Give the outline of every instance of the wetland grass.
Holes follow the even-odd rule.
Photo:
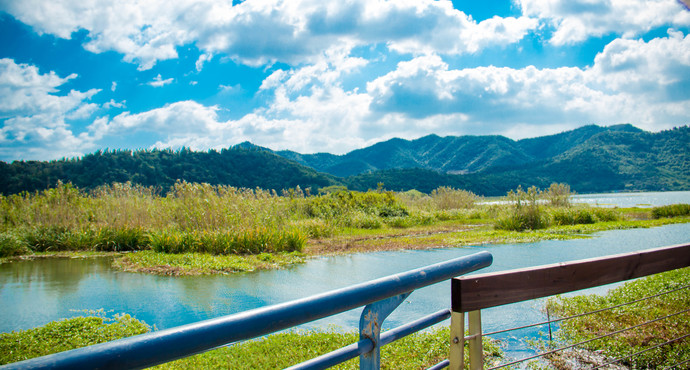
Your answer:
[[[126,184],[104,186],[88,193],[65,184],[40,192],[0,196],[0,258],[12,258],[37,254],[86,251],[128,252],[116,266],[128,270],[163,274],[224,273],[279,267],[303,261],[306,255],[447,247],[493,243],[523,243],[541,240],[575,238],[587,233],[616,228],[642,227],[688,221],[685,205],[647,209],[604,209],[570,204],[568,185],[555,184],[543,192],[533,187],[525,191],[519,188],[509,193],[505,204],[482,204],[480,197],[466,191],[441,186],[428,195],[417,192],[395,193],[381,189],[361,193],[338,188],[313,196],[297,188],[279,193],[260,189],[239,189],[227,186],[178,182],[163,196],[158,189]],[[270,253],[274,261],[265,261]]]

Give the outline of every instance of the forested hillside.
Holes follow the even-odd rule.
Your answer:
[[[66,159],[48,162],[30,161],[16,161],[10,164],[0,162],[0,171],[3,175],[0,179],[0,193],[9,194],[24,191],[33,191],[55,186],[58,180],[71,183],[82,189],[91,189],[104,184],[130,181],[135,184],[158,187],[165,191],[178,180],[190,182],[203,182],[211,184],[224,184],[240,187],[272,189],[278,190],[297,187],[315,189],[341,183],[332,176],[320,173],[266,151],[253,149],[234,148],[219,151],[195,152],[186,149],[180,150],[101,151],[76,159]]]
[[[619,125],[608,127],[602,127],[594,125],[588,125],[577,129],[553,135],[515,141],[502,136],[452,136],[442,137],[431,135],[414,140],[393,139],[383,142],[339,156],[326,153],[308,154],[301,154],[289,151],[278,151],[277,154],[320,171],[343,177],[381,170],[411,168],[423,168],[453,174],[461,174],[479,172],[495,167],[513,167],[554,158],[584,144],[595,136],[619,133],[632,134],[645,132],[631,125]]]
[[[432,169],[394,169],[362,174],[348,178],[348,183],[352,189],[374,188],[377,181],[385,183],[387,188],[398,190],[416,189],[424,192],[432,184],[462,188],[486,195],[500,195],[520,185],[525,187],[534,185],[544,189],[554,182],[568,183],[574,191],[581,192],[690,190],[690,129],[686,126],[657,133],[646,132],[629,125],[622,125],[609,128],[590,126],[555,135],[513,142],[522,155],[517,158],[530,158],[507,164],[492,161],[492,166],[480,171],[458,176]]]
[[[415,140],[394,139],[339,156],[325,153],[305,155],[288,151],[276,152],[248,143],[219,151],[194,152],[187,149],[179,150],[99,151],[80,158],[44,162],[30,161],[0,162],[0,191],[4,194],[39,190],[55,186],[57,181],[70,182],[81,189],[91,189],[104,184],[130,181],[136,184],[159,187],[164,192],[178,180],[245,187],[281,190],[299,186],[313,190],[332,185],[344,185],[353,190],[375,189],[380,182],[388,189],[397,191],[415,189],[427,193],[441,186],[465,189],[481,195],[502,195],[518,186],[547,188],[553,182],[568,183],[573,190],[581,193],[615,191],[690,190],[690,128],[686,126],[656,133],[647,132],[630,125],[603,127],[591,125],[558,134],[515,141],[501,136],[478,136],[442,137],[431,135]]]

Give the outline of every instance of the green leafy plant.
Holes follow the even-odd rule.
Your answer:
[[[0,333],[0,364],[6,364],[77,348],[149,332],[150,328],[144,323],[135,319],[128,315],[116,315],[112,318],[105,317],[101,314],[97,316],[79,317],[51,322],[44,326],[32,329],[7,333]]]
[[[539,190],[535,187],[530,187],[526,193],[520,186],[514,191],[511,190],[508,194],[508,198],[513,204],[511,214],[496,221],[495,226],[498,229],[519,231],[526,230],[535,230],[547,227],[549,222],[547,216],[542,211],[538,203],[538,199],[540,194]]]
[[[652,213],[652,217],[656,219],[666,217],[673,217],[686,216],[690,215],[690,204],[675,204],[659,207],[654,207],[651,212]]]

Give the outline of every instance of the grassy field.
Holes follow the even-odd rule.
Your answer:
[[[485,204],[480,197],[466,191],[442,187],[427,195],[414,191],[395,193],[387,191],[352,192],[341,188],[324,189],[320,195],[308,195],[298,188],[281,192],[179,182],[163,196],[157,189],[116,183],[86,194],[66,183],[42,192],[0,196],[0,258],[4,260],[85,252],[122,252],[114,263],[115,267],[128,271],[175,275],[243,272],[281,267],[302,262],[309,256],[386,250],[435,248],[494,243],[526,243],[541,240],[583,238],[594,232],[615,229],[645,227],[688,221],[689,205],[678,205],[648,209],[606,209],[569,204],[570,191],[566,184],[554,184],[543,192],[533,187],[525,191],[519,188],[509,193],[504,204]]]

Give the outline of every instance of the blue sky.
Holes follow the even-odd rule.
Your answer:
[[[100,149],[190,148],[196,150],[219,149],[247,141],[277,150],[288,149],[304,153],[325,152],[340,154],[395,137],[412,139],[427,135],[503,135],[516,139],[551,134],[593,123],[603,125],[630,123],[653,132],[690,123],[690,11],[678,0],[529,0],[500,1],[362,0],[336,1],[308,0],[145,0],[0,0],[0,160],[46,160],[78,156]]]

